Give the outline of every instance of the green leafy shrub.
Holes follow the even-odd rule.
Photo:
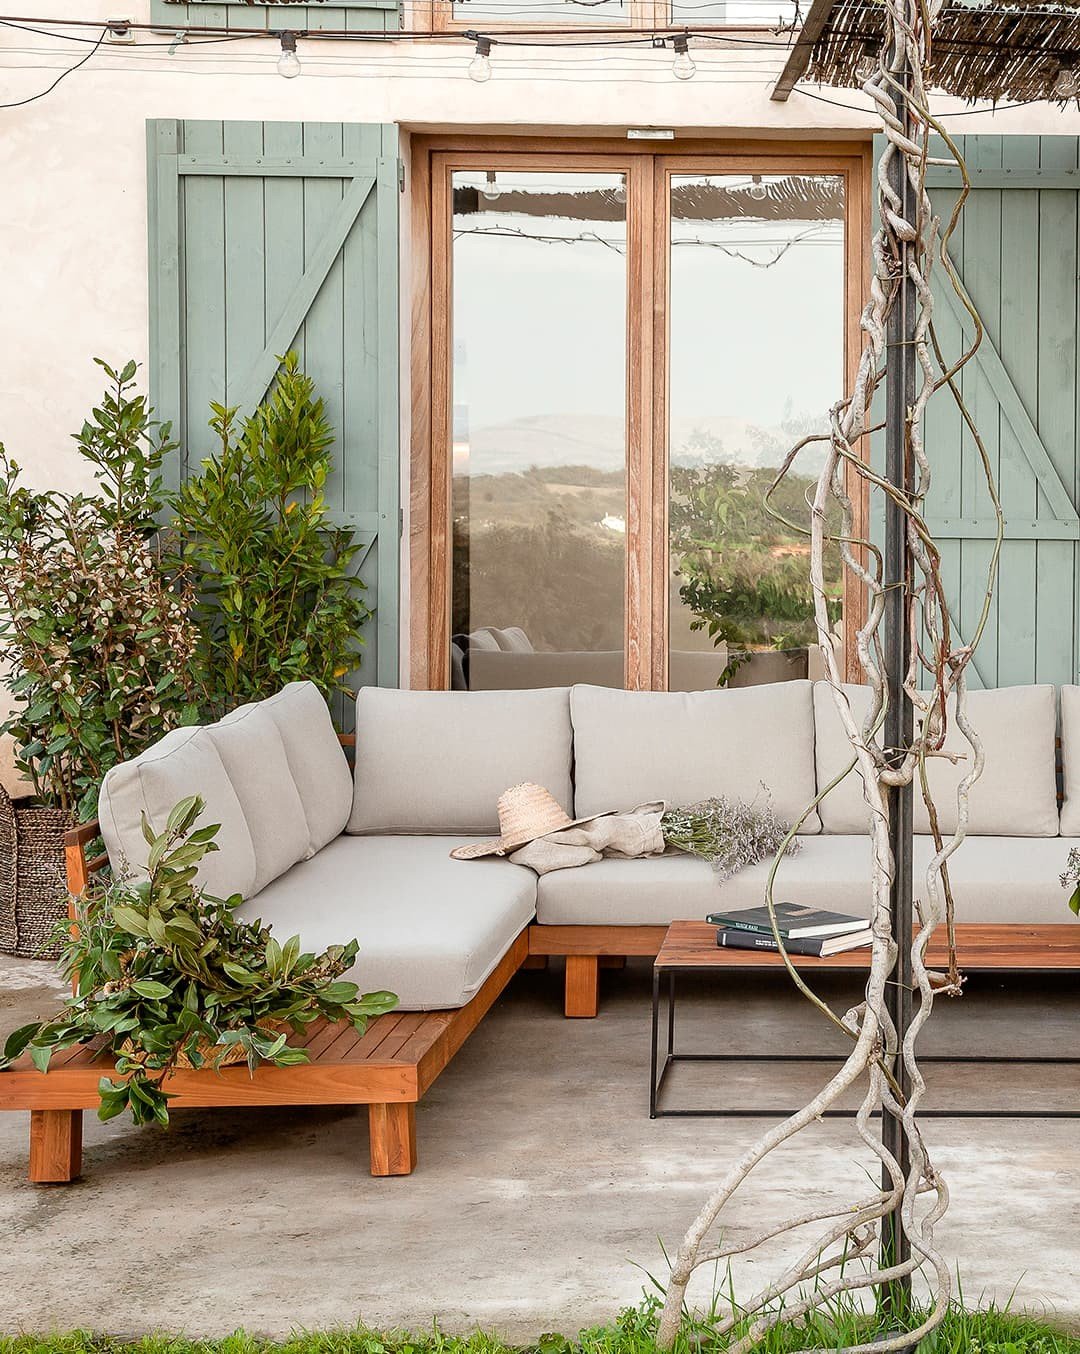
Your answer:
[[[191,586],[184,572],[166,574],[155,515],[162,509],[161,464],[174,447],[167,426],[155,422],[143,396],[133,392],[135,362],[118,371],[97,359],[110,381],[109,389],[75,438],[82,458],[90,464],[97,487],[93,493],[36,492],[22,484],[20,468],[0,445],[0,659],[15,705],[0,731],[15,738],[17,763],[42,799],[84,820],[94,817],[101,778],[112,765],[135,755],[174,726],[198,719],[191,665],[196,646]]]
[[[187,481],[173,500],[174,525],[184,566],[192,571],[199,600],[200,668],[206,706],[214,715],[267,696],[294,679],[312,679],[326,695],[345,688],[344,678],[359,663],[362,625],[372,613],[362,596],[364,586],[350,568],[359,548],[350,529],[332,524],[323,492],[332,467],[333,432],[312,380],[298,369],[296,353],[287,354],[268,400],[237,426],[237,409],[214,404],[210,425],[220,442],[220,452],[203,462],[201,473]]]
[[[233,913],[241,897],[222,900],[207,895],[195,883],[198,862],[213,849],[219,825],[194,828],[205,806],[199,797],[188,797],[173,807],[164,832],[155,836],[143,818],[143,831],[150,848],[146,878],[108,882],[75,899],[74,936],[66,922],[60,928],[66,939],[64,969],[77,988],[56,1020],[24,1026],[8,1036],[0,1062],[2,1068],[28,1049],[35,1066],[45,1072],[53,1052],[102,1036],[116,1055],[117,1079],[101,1078],[99,1117],[107,1120],[129,1108],[135,1123],[168,1123],[168,1098],[161,1085],[182,1059],[194,1067],[217,1064],[239,1045],[252,1072],[261,1061],[283,1067],[308,1061],[306,1050],[288,1046],[288,1029],[300,1033],[317,1019],[348,1020],[362,1032],[369,1017],[393,1009],[398,999],[387,991],[359,995],[357,984],[340,979],[356,960],[357,941],[331,946],[321,954],[302,953],[298,936],[281,945],[260,922],[241,921]]]
[[[705,630],[716,645],[724,641],[735,652],[725,677],[729,677],[753,650],[803,648],[817,642],[807,540],[784,526],[770,513],[765,496],[775,471],[744,468],[721,462],[699,467],[673,467],[671,474],[672,496],[670,509],[672,553],[680,577],[679,597],[694,616],[690,629]],[[808,519],[804,495],[812,482],[792,476],[774,505],[789,520],[801,524]],[[826,585],[829,591],[828,610],[833,623],[839,618],[841,606],[840,562],[838,552],[829,549],[826,559]]]

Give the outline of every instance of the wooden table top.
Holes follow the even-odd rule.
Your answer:
[[[1034,926],[1011,924],[957,924],[956,929],[958,961],[962,970],[1043,971],[1080,971],[1080,922]],[[654,964],[659,969],[765,969],[785,967],[783,959],[777,952],[724,948],[716,945],[717,926],[704,921],[678,921],[671,923]],[[869,965],[870,947],[866,946],[827,957],[790,956],[795,968],[851,970],[864,969]],[[941,925],[932,940],[927,957],[929,965],[942,967],[947,961],[946,929]]]

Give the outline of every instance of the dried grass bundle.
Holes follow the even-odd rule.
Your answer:
[[[662,817],[661,828],[666,843],[707,860],[719,876],[721,884],[746,866],[774,857],[783,846],[792,826],[776,813],[767,787],[762,786],[765,797],[764,804],[757,799],[747,803],[721,796],[707,799],[698,803],[669,810]],[[795,854],[802,844],[794,836],[787,845],[785,854]]]

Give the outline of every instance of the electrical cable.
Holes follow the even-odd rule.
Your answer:
[[[1047,100],[1034,99],[1005,104],[995,105],[990,108],[976,108],[933,114],[939,118],[951,118],[971,116],[991,116],[999,112],[1010,111],[1017,108],[1026,107]],[[868,108],[863,108],[832,99],[797,86],[790,92],[792,93],[856,113],[866,113],[874,110]]]
[[[70,67],[65,68],[47,88],[37,93],[16,101],[0,104],[0,110],[14,109],[25,106],[45,97],[53,91],[63,80],[86,64],[96,53],[102,45],[111,29],[107,24],[89,51]]]

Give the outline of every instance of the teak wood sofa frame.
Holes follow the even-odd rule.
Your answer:
[[[349,1024],[317,1023],[293,1044],[308,1048],[310,1062],[290,1067],[260,1066],[252,1075],[246,1066],[176,1070],[163,1085],[175,1108],[237,1106],[367,1104],[369,1113],[371,1174],[381,1176],[410,1174],[416,1163],[415,1106],[472,1032],[528,955],[528,935],[523,929],[476,995],[463,1008],[441,1011],[388,1013],[371,1022],[362,1036]],[[44,1076],[24,1059],[0,1076],[0,1110],[30,1110],[30,1180],[36,1183],[67,1183],[79,1176],[81,1168],[82,1111],[98,1106],[98,1079],[113,1072],[112,1060],[91,1043],[59,1053]],[[87,861],[86,846],[97,834],[97,823],[88,823],[66,834],[68,890],[77,897],[85,891],[93,875],[108,863],[104,855]]]

